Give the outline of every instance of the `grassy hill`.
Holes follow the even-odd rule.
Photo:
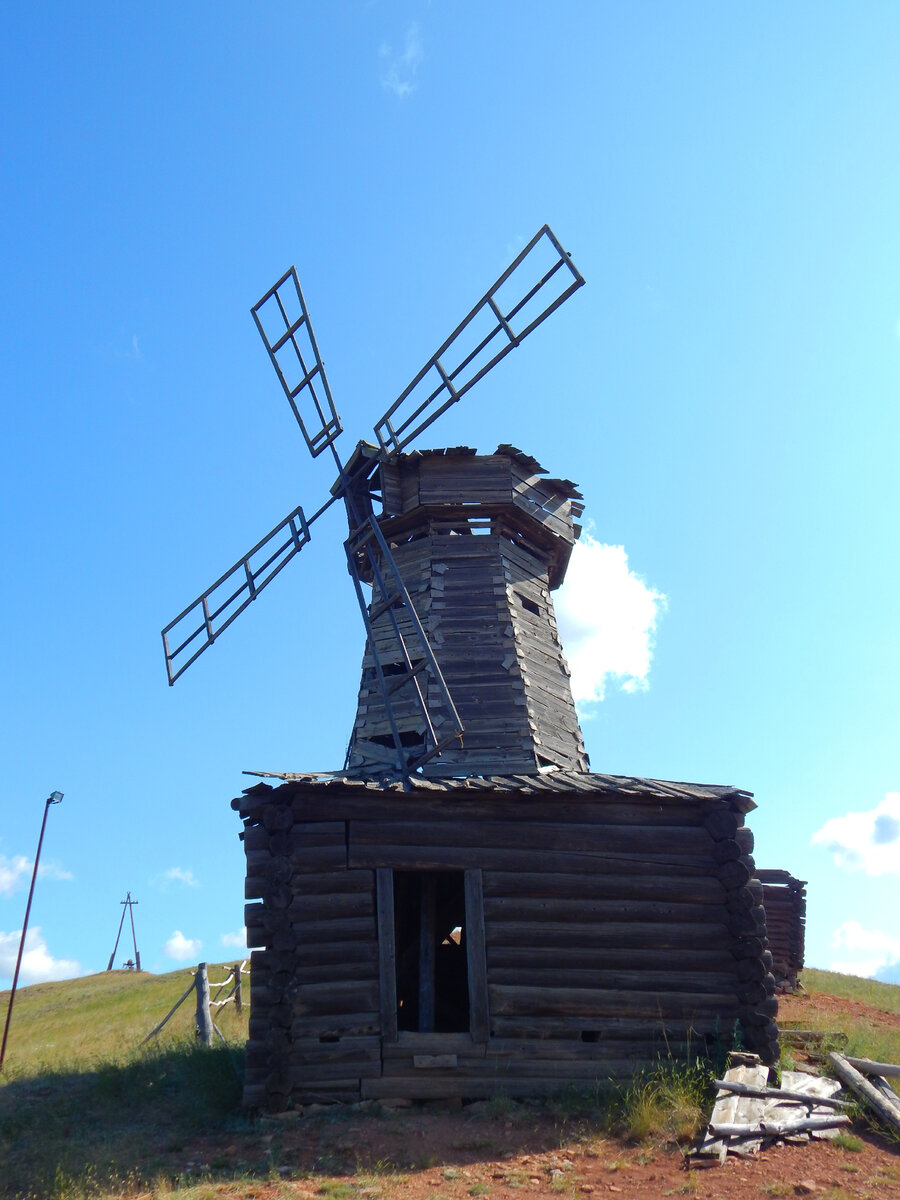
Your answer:
[[[16,999],[6,1062],[0,1082],[0,1196],[44,1200],[85,1200],[89,1197],[181,1197],[192,1200],[295,1196],[301,1179],[307,1184],[301,1195],[350,1200],[389,1195],[428,1200],[486,1194],[496,1187],[468,1169],[482,1159],[486,1180],[524,1175],[533,1196],[560,1194],[558,1168],[543,1191],[534,1186],[536,1154],[565,1155],[585,1172],[614,1171],[627,1157],[636,1177],[652,1168],[673,1174],[672,1191],[654,1191],[662,1182],[647,1183],[651,1195],[680,1193],[677,1156],[668,1164],[658,1150],[625,1154],[648,1110],[611,1113],[592,1105],[585,1125],[585,1107],[523,1107],[519,1117],[500,1104],[484,1129],[473,1132],[471,1116],[442,1117],[446,1127],[425,1123],[439,1118],[423,1113],[403,1126],[401,1117],[337,1113],[294,1126],[255,1122],[240,1110],[240,1082],[248,1009],[239,1016],[229,1004],[215,1019],[227,1042],[209,1050],[196,1047],[193,1029],[194,999],[191,995],[157,1040],[143,1048],[140,1043],[191,985],[191,972],[183,970],[160,976],[121,971],[22,989]],[[849,1051],[900,1062],[900,986],[809,970],[802,977],[810,999],[790,998],[791,1023],[840,1031],[849,1037]],[[642,1137],[653,1137],[671,1118],[653,1111]],[[423,1172],[436,1162],[445,1164],[442,1174],[427,1187]],[[226,977],[228,965],[209,968],[212,986]],[[429,1152],[420,1161],[403,1147],[421,1144]],[[0,1012],[4,1017],[9,993],[0,993]],[[368,1123],[350,1135],[350,1121]]]
[[[0,1089],[0,1196],[75,1198],[133,1193],[165,1184],[190,1172],[185,1147],[211,1129],[226,1133],[230,1122],[247,1124],[240,1111],[240,1078],[248,1012],[238,1015],[230,1003],[213,1017],[227,1041],[211,1050],[197,1048],[194,1032],[195,996],[189,996],[158,1037],[145,1046],[140,1044],[192,984],[190,969],[163,975],[115,971],[64,982],[35,985],[17,992]],[[209,966],[212,996],[231,965]],[[0,1010],[5,1016],[9,993],[0,993]]]
[[[33,985],[17,991],[4,1069],[4,1076],[70,1067],[83,1069],[95,1062],[131,1056],[145,1037],[157,1025],[193,982],[192,968],[161,975],[117,970],[68,981]],[[189,997],[157,1038],[159,1046],[169,1046],[193,1034],[194,998]],[[230,1003],[214,1019],[227,1040],[242,1044],[246,1036],[247,1008],[239,1018]],[[232,963],[208,966],[212,996],[219,982],[224,981]],[[0,1011],[4,1020],[10,993],[0,991]],[[248,978],[245,974],[243,993],[249,1002]]]

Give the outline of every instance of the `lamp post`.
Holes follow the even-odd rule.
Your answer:
[[[50,806],[60,803],[63,798],[63,792],[53,791],[45,802],[45,806],[26,909],[8,1008],[2,1043],[0,1047],[0,1071],[3,1067],[11,1017],[23,953],[42,845]]]

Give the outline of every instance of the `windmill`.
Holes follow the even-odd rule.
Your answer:
[[[367,636],[357,715],[345,765],[348,774],[405,778],[415,774],[535,772],[545,765],[588,769],[548,591],[562,580],[582,506],[578,492],[568,480],[547,480],[537,462],[509,444],[488,457],[466,448],[433,452],[407,451],[410,445],[585,282],[548,226],[542,227],[374,425],[376,443],[360,441],[345,462],[334,444],[344,429],[334,403],[295,268],[289,269],[250,311],[312,457],[330,452],[338,473],[328,499],[309,517],[299,505],[162,631],[169,684],[173,684],[310,540],[311,525],[339,500],[345,507],[350,532],[343,546]],[[454,625],[445,612],[452,592],[457,614],[482,596],[479,614]],[[494,673],[483,668],[488,644]],[[528,691],[540,677],[539,699]]]

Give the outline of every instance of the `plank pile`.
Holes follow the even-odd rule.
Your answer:
[[[778,1141],[804,1142],[812,1138],[832,1138],[849,1122],[849,1117],[840,1111],[848,1105],[834,1096],[842,1087],[838,1081],[797,1071],[783,1071],[781,1088],[768,1087],[769,1068],[761,1064],[756,1055],[732,1053],[729,1057],[730,1066],[723,1080],[717,1080],[718,1093],[708,1130],[692,1157],[699,1164],[723,1161],[728,1153],[747,1157]]]

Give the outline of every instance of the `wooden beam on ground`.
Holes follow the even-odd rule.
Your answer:
[[[864,1104],[873,1110],[881,1120],[897,1133],[900,1133],[900,1113],[880,1091],[843,1056],[834,1052],[830,1052],[828,1058],[834,1072],[841,1081],[862,1100]]]

